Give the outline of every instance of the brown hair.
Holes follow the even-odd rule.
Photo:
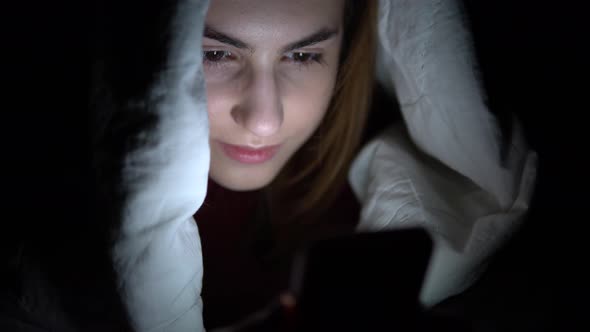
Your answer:
[[[346,0],[344,18],[344,31],[340,64],[335,90],[328,110],[321,124],[314,134],[291,159],[273,182],[266,190],[267,202],[271,220],[282,223],[297,220],[311,220],[332,202],[345,183],[349,166],[359,147],[369,110],[373,88],[376,45],[377,0],[358,1],[354,0]]]

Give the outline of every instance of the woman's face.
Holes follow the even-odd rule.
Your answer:
[[[259,189],[271,182],[288,160],[315,131],[325,114],[332,96],[337,75],[343,26],[344,0],[212,0],[207,15],[203,43],[204,61],[203,65],[206,81],[210,127],[211,160],[210,175],[215,182],[228,189],[241,191]]]

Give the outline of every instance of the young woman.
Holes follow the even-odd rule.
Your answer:
[[[205,272],[203,292],[205,320],[208,327],[226,324],[264,306],[286,288],[291,254],[301,241],[319,237],[320,228],[325,235],[352,231],[359,215],[356,201],[350,193],[347,200],[335,204],[341,215],[326,215],[325,211],[335,207],[333,200],[342,190],[351,161],[358,149],[368,112],[374,80],[373,70],[376,45],[376,1],[365,2],[336,0],[319,2],[261,1],[222,1],[211,1],[206,17],[203,38],[203,68],[206,85],[210,132],[211,163],[208,196],[205,203],[195,216],[200,229]]]
[[[96,158],[105,206],[114,231],[112,255],[122,298],[136,330],[203,331],[203,309],[207,327],[226,324],[261,307],[284,288],[290,255],[306,240],[355,231],[371,231],[416,226],[428,229],[436,245],[420,298],[428,306],[467,288],[481,271],[485,261],[518,224],[527,207],[534,178],[534,155],[528,151],[516,127],[503,159],[497,125],[486,108],[477,78],[468,32],[463,25],[460,7],[455,1],[247,0],[178,1],[167,7],[139,4],[138,26],[125,27],[125,15],[112,19],[121,30],[113,29],[104,52],[99,86],[107,93],[99,97]],[[403,122],[392,125],[359,152],[376,79],[399,104]],[[347,178],[358,200],[360,214],[347,197]],[[384,103],[379,111],[393,114],[396,109]]]

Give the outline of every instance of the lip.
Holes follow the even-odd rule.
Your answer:
[[[241,163],[248,164],[258,164],[263,163],[273,158],[277,152],[281,145],[266,146],[259,148],[254,148],[246,146],[241,146],[228,144],[220,142],[221,147],[227,156],[232,159]]]

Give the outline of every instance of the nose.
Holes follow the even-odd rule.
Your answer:
[[[273,72],[252,74],[249,86],[245,89],[243,102],[236,106],[232,111],[232,116],[235,122],[255,135],[261,137],[266,137],[274,135],[280,130],[284,117],[279,87]]]

